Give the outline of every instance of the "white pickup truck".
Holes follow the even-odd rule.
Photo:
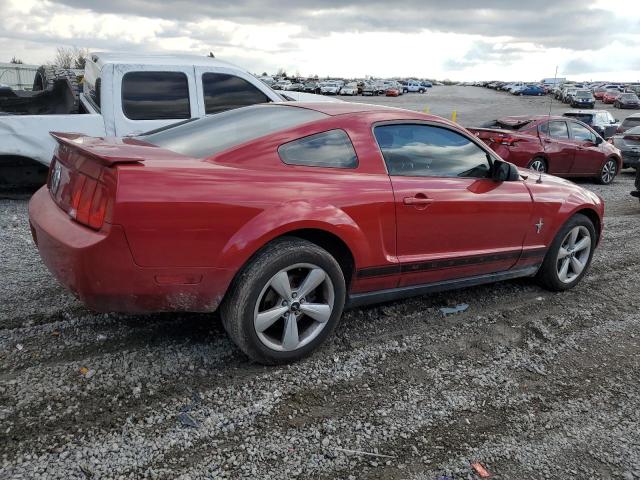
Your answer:
[[[40,79],[40,92],[15,92],[0,88],[0,184],[21,185],[43,183],[56,143],[48,133],[52,131],[85,134],[95,136],[125,136],[137,134],[184,120],[256,103],[290,101],[328,101],[327,97],[299,92],[277,93],[264,83],[239,67],[213,58],[194,56],[138,55],[106,53],[94,53],[87,59],[81,89],[70,76],[62,82],[50,78]]]

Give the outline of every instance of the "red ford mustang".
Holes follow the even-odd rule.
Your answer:
[[[596,177],[601,184],[610,184],[622,166],[621,153],[617,148],[606,142],[594,131],[584,123],[567,117],[545,116],[513,116],[496,120],[490,123],[489,128],[473,128],[468,130],[473,132],[496,152],[501,158],[518,166],[567,177]]]
[[[255,361],[271,364],[297,360],[318,347],[336,326],[343,308],[513,278],[535,276],[547,289],[564,290],[573,287],[586,274],[601,233],[604,205],[597,195],[555,176],[531,174],[505,162],[468,131],[443,119],[417,112],[351,103],[300,104],[250,106],[147,133],[137,138],[94,138],[68,134],[53,134],[59,141],[47,184],[30,200],[29,211],[33,237],[43,260],[56,277],[90,307],[100,311],[219,311],[228,334]]]

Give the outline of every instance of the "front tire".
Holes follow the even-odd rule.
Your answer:
[[[596,233],[594,225],[589,218],[581,214],[576,214],[567,221],[560,230],[553,241],[546,255],[542,265],[536,277],[537,281],[545,288],[552,291],[564,291],[572,288],[579,282],[589,269],[596,244]]]
[[[234,281],[221,307],[221,314],[224,327],[231,339],[246,355],[256,362],[267,365],[284,364],[302,359],[321,345],[335,328],[343,311],[346,295],[345,280],[339,264],[327,251],[308,241],[291,237],[278,240],[266,246],[243,268]]]
[[[607,185],[612,183],[617,173],[617,163],[615,159],[609,158],[604,164],[601,170],[598,178],[598,182],[603,185]]]

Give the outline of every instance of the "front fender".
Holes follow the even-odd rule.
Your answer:
[[[322,204],[305,201],[290,201],[265,210],[253,218],[231,237],[221,252],[218,264],[221,268],[238,268],[242,265],[257,251],[270,241],[291,232],[302,229],[316,229],[331,233],[341,239],[351,251],[356,265],[366,264],[372,255],[367,237],[358,224],[343,210],[331,204]]]

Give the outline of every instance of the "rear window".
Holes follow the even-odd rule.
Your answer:
[[[233,147],[272,133],[328,117],[327,115],[316,111],[303,108],[281,105],[255,105],[231,110],[189,122],[185,122],[171,127],[149,132],[138,137],[144,141],[181,154],[197,158],[205,158]]]
[[[280,157],[285,164],[307,166],[337,168],[356,168],[358,164],[357,156],[348,135],[343,130],[333,130],[308,136],[280,146],[278,150]]]
[[[593,118],[592,114],[586,113],[566,113],[562,116],[574,118],[587,124],[591,124]]]
[[[131,120],[185,119],[190,118],[190,110],[188,80],[185,74],[181,72],[129,72],[124,75],[122,82],[122,106],[125,116]]]

